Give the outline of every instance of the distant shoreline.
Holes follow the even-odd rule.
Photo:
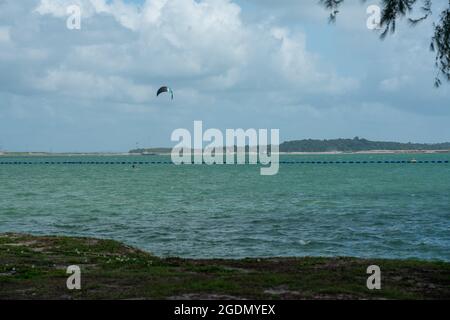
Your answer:
[[[280,152],[280,154],[293,155],[315,155],[319,154],[328,155],[333,155],[356,154],[425,154],[446,153],[450,153],[450,150],[367,150],[365,151],[355,151],[349,152],[341,151],[319,152]]]
[[[149,154],[141,153],[117,152],[73,152],[61,153],[39,152],[5,152],[0,152],[0,157],[43,157],[47,156],[52,157],[65,156],[67,157],[74,156],[170,156],[170,153],[164,152],[159,153],[157,152]],[[315,152],[279,152],[280,155],[344,155],[367,154],[441,154],[450,153],[450,150],[367,150],[363,151],[337,151]],[[197,155],[197,152],[192,153]],[[224,153],[217,153],[218,155]]]

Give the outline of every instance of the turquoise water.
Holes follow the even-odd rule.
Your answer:
[[[55,234],[112,238],[149,251],[160,256],[211,257],[322,256],[345,256],[436,259],[450,261],[450,163],[445,163],[368,163],[362,164],[281,164],[278,176],[261,176],[257,165],[224,165],[220,166],[192,165],[177,166],[164,164],[139,165],[133,170],[130,165],[112,164],[81,165],[71,164],[0,165],[0,232],[24,232],[36,234]],[[84,161],[110,162],[117,161],[170,161],[169,157],[140,156],[128,157],[22,157],[12,158],[0,157],[0,161],[45,162]],[[319,156],[283,156],[282,161],[403,161],[413,159],[412,155],[323,155]],[[450,160],[450,154],[414,155],[417,160]]]

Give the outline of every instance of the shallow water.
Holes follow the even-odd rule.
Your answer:
[[[450,261],[450,163],[368,163],[355,164],[281,164],[278,176],[261,176],[257,165],[189,165],[179,166],[163,164],[138,165],[134,170],[130,165],[114,164],[81,165],[57,164],[0,165],[0,232],[26,232],[36,234],[57,234],[111,238],[139,247],[162,256],[203,257],[324,256],[344,256],[435,259]],[[428,155],[351,155],[283,156],[282,161],[403,161],[412,159],[449,161],[450,154]],[[107,162],[118,161],[170,161],[169,157],[141,156],[137,157],[30,157],[12,158],[0,157],[0,161],[44,162],[87,161]]]

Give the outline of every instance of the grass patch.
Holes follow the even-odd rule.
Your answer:
[[[325,258],[317,257],[223,260],[216,259],[200,260],[173,258],[162,259],[140,250],[127,246],[115,241],[86,238],[58,237],[42,237],[19,234],[0,234],[0,299],[158,299],[187,298],[198,299],[219,298],[242,299],[450,299],[450,263],[435,261],[371,259],[360,259],[348,257]],[[79,265],[82,272],[82,290],[71,291],[66,288],[66,268],[70,265]],[[368,290],[366,286],[366,268],[373,264],[380,266],[382,274],[382,290]]]

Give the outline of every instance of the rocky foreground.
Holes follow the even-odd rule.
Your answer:
[[[44,237],[19,234],[0,234],[0,299],[450,299],[450,263],[409,260],[358,259],[345,257],[339,258],[319,258],[315,257],[227,260],[200,260],[173,258],[160,258],[143,251],[127,246],[115,241],[86,238],[58,237]],[[369,275],[365,272],[369,265],[378,265],[381,269],[381,290],[369,290],[365,284]],[[81,270],[81,290],[68,290],[66,283],[69,276],[66,272],[69,265],[78,265]]]

